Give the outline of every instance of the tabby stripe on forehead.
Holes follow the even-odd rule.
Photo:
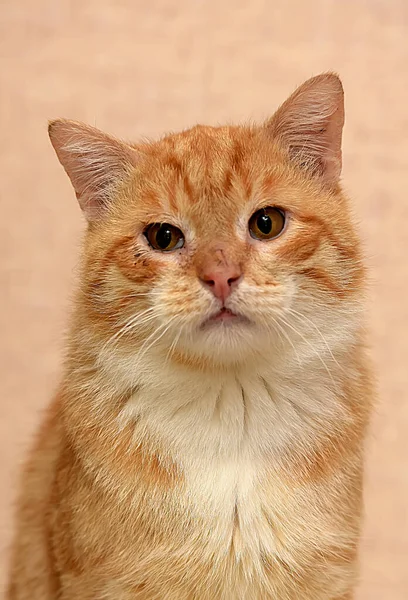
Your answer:
[[[251,177],[250,169],[247,164],[245,164],[244,160],[248,155],[247,149],[245,145],[241,140],[235,140],[234,143],[231,157],[230,160],[233,173],[234,172],[240,177],[245,193],[246,198],[249,199],[252,193],[252,187],[253,183]]]
[[[172,169],[176,174],[180,176],[182,173],[182,166],[180,160],[173,154],[167,157],[164,163],[164,165]]]

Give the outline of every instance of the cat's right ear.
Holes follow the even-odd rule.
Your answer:
[[[80,206],[88,221],[94,221],[101,217],[109,205],[114,191],[126,177],[129,172],[139,159],[138,152],[128,145],[104,133],[97,129],[78,122],[62,119],[57,119],[49,123],[48,132],[53,146],[60,162],[68,175],[75,190]]]
[[[342,131],[344,123],[344,97],[342,84],[338,76],[333,73],[324,73],[308,80],[293,93],[266,124],[267,131],[287,149],[290,157],[311,174],[320,178],[330,186],[337,184],[340,176],[342,163]]]

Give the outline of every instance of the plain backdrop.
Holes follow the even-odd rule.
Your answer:
[[[267,117],[302,80],[327,69],[339,72],[345,85],[347,117],[344,140],[344,182],[353,202],[365,243],[372,281],[369,323],[380,398],[367,455],[366,524],[363,543],[361,584],[357,600],[403,600],[408,598],[408,467],[408,404],[407,400],[408,294],[408,0],[17,0],[0,1],[0,257],[1,263],[0,346],[0,585],[4,581],[10,537],[12,503],[19,466],[44,408],[56,386],[61,362],[64,328],[76,275],[75,266],[84,223],[68,180],[51,149],[46,130],[47,119],[62,116],[82,120],[126,139],[151,136],[202,122],[212,124]]]

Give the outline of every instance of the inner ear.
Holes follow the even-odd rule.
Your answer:
[[[266,124],[266,128],[270,135],[286,148],[290,156],[301,168],[306,170],[312,175],[320,177],[330,184],[337,182],[341,174],[342,160],[342,131],[344,123],[344,96],[341,82],[337,75],[330,73],[320,75],[308,80],[293,93]]]
[[[127,144],[97,129],[81,123],[62,119],[58,119],[49,123],[49,136],[59,160],[69,177],[73,186],[81,208],[89,221],[94,221],[102,215],[112,201],[116,190],[125,180],[132,168],[138,161],[139,155],[136,150]]]

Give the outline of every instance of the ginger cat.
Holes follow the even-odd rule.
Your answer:
[[[73,185],[88,224],[62,382],[24,474],[8,595],[8,600],[351,600],[356,582],[358,542],[361,516],[363,444],[373,396],[362,327],[365,277],[360,246],[348,204],[339,183],[344,112],[342,84],[335,74],[324,74],[308,80],[261,126],[196,127],[153,143],[126,144],[84,124],[65,120],[52,121],[48,130],[54,148]]]

